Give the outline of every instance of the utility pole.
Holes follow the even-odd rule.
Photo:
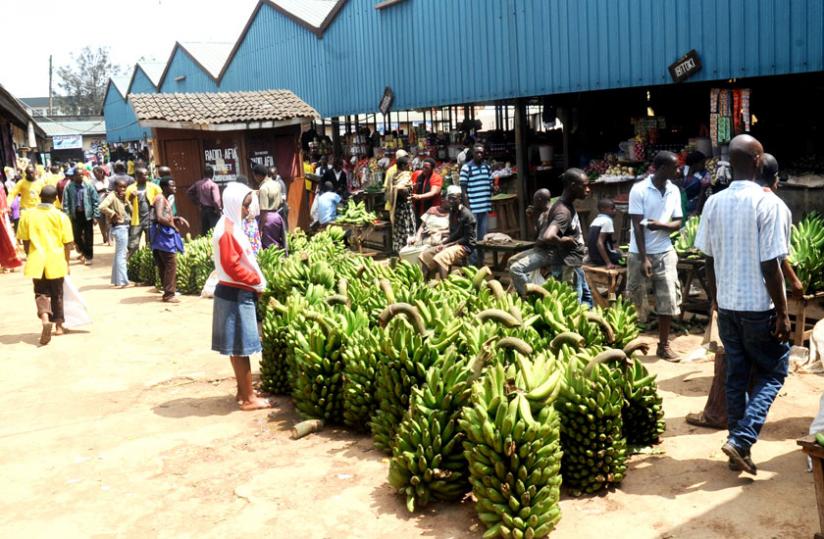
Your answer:
[[[52,117],[53,113],[52,107],[53,107],[52,79],[53,66],[52,61],[52,56],[50,53],[49,60],[49,98],[48,105],[49,117]]]

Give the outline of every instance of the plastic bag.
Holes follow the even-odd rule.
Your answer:
[[[74,286],[69,275],[64,276],[63,290],[64,326],[70,329],[90,324],[92,321],[87,309],[86,305],[80,294],[79,290]]]
[[[213,298],[216,287],[219,282],[218,276],[216,271],[213,271],[207,279],[201,292],[201,298]]]

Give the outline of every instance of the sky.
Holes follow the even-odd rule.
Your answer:
[[[71,52],[78,52],[85,46],[109,48],[113,62],[130,70],[140,58],[166,63],[176,42],[236,42],[258,0],[75,0],[10,0],[3,3],[2,52],[0,56],[0,83],[18,98],[48,96],[49,54],[53,55],[54,67],[72,63]],[[55,95],[59,91],[55,75],[54,87]]]

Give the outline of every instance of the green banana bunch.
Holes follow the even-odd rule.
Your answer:
[[[479,518],[487,528],[484,538],[505,537],[531,538],[545,537],[553,530],[560,518],[561,459],[560,420],[553,402],[563,384],[563,373],[554,357],[540,353],[533,361],[520,354],[515,363],[505,368],[501,360],[489,366],[481,379],[473,384],[471,405],[466,406],[459,424],[467,439],[464,443],[464,453],[469,464],[470,482],[477,501],[476,508]]]
[[[605,311],[605,318],[612,328],[615,334],[615,347],[622,348],[626,346],[640,335],[640,331],[638,325],[637,311],[631,301],[626,300],[620,295],[615,302]]]
[[[636,358],[632,362],[632,367],[625,381],[625,401],[622,409],[623,433],[629,445],[644,447],[657,444],[666,427],[662,405],[663,400],[658,394],[656,381],[656,375],[651,375],[641,362]]]
[[[687,254],[694,250],[694,244],[700,223],[700,216],[694,215],[688,219],[679,231],[674,232],[669,236],[674,240],[673,245],[676,251],[680,255]]]
[[[368,316],[360,309],[344,312],[344,330],[346,334],[343,347],[343,421],[346,426],[357,431],[368,431],[369,421],[376,412],[377,404],[375,393],[380,348],[377,330],[370,327]]]
[[[624,402],[623,374],[620,369],[612,372],[604,363],[614,361],[627,363],[627,355],[621,350],[607,349],[599,353],[597,348],[589,348],[580,352],[567,363],[565,382],[555,404],[561,416],[561,438],[564,454],[562,471],[564,482],[575,496],[594,493],[613,484],[620,484],[626,471],[626,441],[623,435],[622,409]]]
[[[463,406],[468,403],[471,392],[472,370],[468,362],[459,356],[453,348],[448,348],[443,360],[433,365],[427,370],[424,385],[412,387],[409,410],[398,427],[388,478],[391,485],[402,495],[406,496],[408,510],[412,512],[417,508],[425,507],[433,500],[451,501],[461,499],[468,489],[466,468],[467,464],[462,451],[461,442],[464,436],[457,427]]]
[[[337,217],[336,222],[343,223],[360,225],[369,224],[375,221],[377,217],[375,213],[367,211],[363,201],[356,203],[351,199],[350,199],[343,211]]]
[[[790,251],[790,261],[806,292],[811,293],[824,290],[824,217],[820,214],[811,211],[797,225],[793,225],[792,229]]]

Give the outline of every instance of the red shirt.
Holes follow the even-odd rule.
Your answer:
[[[438,187],[443,188],[443,177],[434,171],[427,181],[421,180],[422,171],[420,170],[413,173],[412,178],[412,193],[420,195],[425,194],[431,191],[432,187]],[[414,202],[416,214],[420,216],[434,206],[439,206],[441,203],[441,195],[440,191],[437,195],[431,198]]]

